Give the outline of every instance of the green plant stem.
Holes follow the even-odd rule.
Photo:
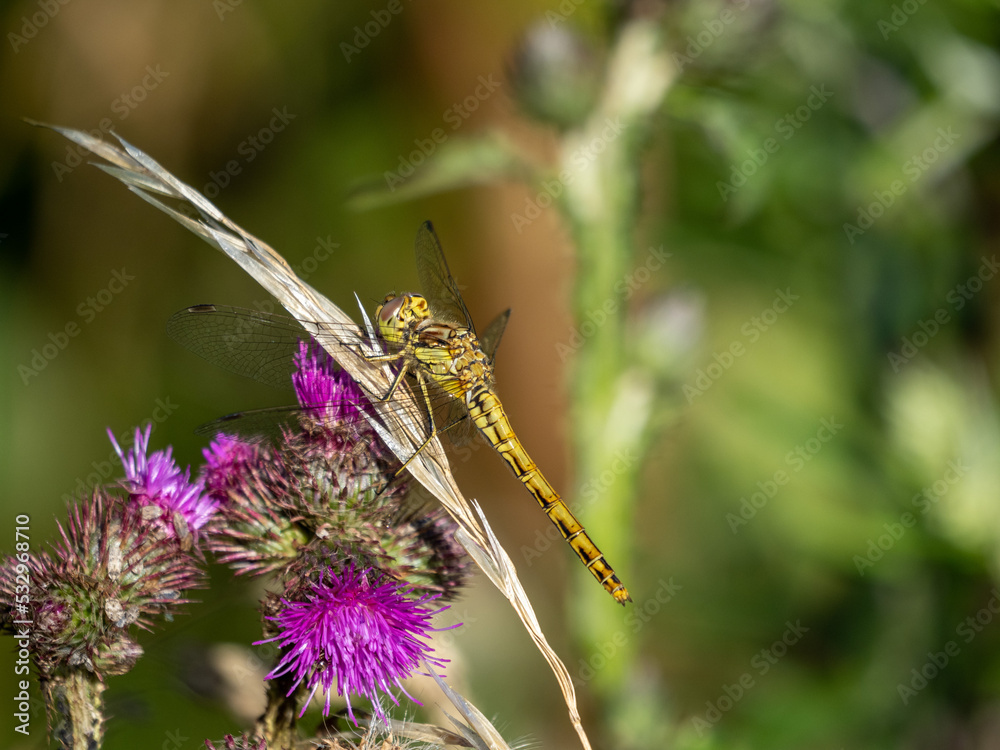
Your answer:
[[[298,737],[296,729],[298,713],[305,696],[301,687],[288,695],[293,679],[290,675],[283,675],[267,681],[267,706],[264,714],[258,718],[254,730],[254,737],[266,739],[268,748],[290,749],[294,747]]]
[[[625,278],[634,259],[633,232],[639,205],[640,156],[652,118],[671,81],[671,68],[660,47],[659,28],[653,23],[636,19],[623,26],[610,59],[605,87],[598,105],[583,127],[564,136],[560,167],[572,175],[560,200],[578,251],[578,276],[573,298],[573,312],[584,341],[576,351],[570,386],[573,445],[577,469],[574,486],[584,523],[636,601],[627,607],[642,606],[643,594],[632,574],[636,573],[630,555],[641,454],[651,409],[652,389],[644,386],[626,342]],[[577,679],[591,681],[598,696],[623,683],[623,678],[633,666],[637,645],[634,638],[624,638],[623,613],[589,578],[579,577],[572,600],[574,637],[585,662],[571,669]],[[615,644],[614,658],[591,659],[609,644]]]
[[[66,750],[95,750],[103,744],[104,713],[103,695],[106,685],[90,671],[74,670],[66,673],[46,677],[41,682],[47,717],[47,723],[50,740]]]

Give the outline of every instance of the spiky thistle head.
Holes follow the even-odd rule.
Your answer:
[[[354,720],[351,696],[370,699],[375,714],[385,721],[386,715],[379,699],[384,695],[398,705],[393,689],[398,689],[409,697],[401,683],[425,661],[440,668],[445,661],[432,656],[433,650],[426,642],[431,632],[440,630],[431,626],[431,619],[447,607],[434,609],[428,606],[436,597],[432,595],[414,596],[412,590],[375,568],[358,568],[352,562],[320,570],[313,579],[301,581],[283,597],[272,597],[268,603],[268,619],[275,634],[259,643],[277,642],[282,650],[281,659],[267,679],[292,678],[289,695],[303,685],[308,693],[302,712],[317,692],[325,696],[324,713],[328,715],[333,694],[346,698],[349,717]]]
[[[327,714],[334,694],[345,697],[352,720],[351,698],[368,697],[380,718],[386,718],[379,699],[402,687],[402,681],[425,661],[441,667],[428,643],[432,618],[442,610],[427,605],[443,593],[452,593],[465,572],[464,557],[453,542],[454,523],[439,512],[412,513],[401,509],[406,486],[394,479],[400,463],[382,444],[367,418],[370,407],[358,386],[334,365],[323,350],[303,342],[297,353],[293,383],[301,408],[300,429],[285,429],[274,446],[219,435],[207,452],[202,481],[221,509],[209,526],[209,547],[240,572],[280,573],[282,595],[269,594],[263,607],[268,624],[265,642],[277,642],[283,651],[277,665],[268,676],[275,691],[305,702],[322,692]]]
[[[42,674],[50,674],[61,668],[81,668],[103,677],[128,672],[143,650],[129,635],[131,625],[150,630],[156,617],[169,617],[188,601],[182,592],[202,585],[203,575],[176,538],[169,537],[143,518],[142,507],[99,489],[70,509],[68,524],[59,526],[60,537],[50,551],[31,556],[26,564],[31,582],[27,609],[16,608],[17,619],[33,619],[32,655]],[[0,590],[7,593],[14,562],[9,560],[0,575]]]
[[[250,737],[246,732],[239,737],[231,735],[225,735],[221,745],[217,746],[213,741],[206,739],[204,745],[209,750],[267,750],[267,742],[264,738]]]
[[[417,585],[426,593],[452,593],[466,575],[465,555],[453,541],[454,524],[439,511],[428,514],[402,510],[408,486],[395,478],[399,461],[384,447],[366,418],[370,408],[360,388],[317,346],[302,341],[295,357],[296,370],[291,379],[302,411],[299,429],[284,429],[276,447],[220,434],[208,450],[201,480],[221,510],[210,526],[209,547],[239,572],[260,573],[309,569],[316,560],[356,559],[375,562],[395,578]]]
[[[299,523],[298,515],[288,511],[289,498],[296,490],[285,469],[282,457],[266,445],[245,442],[233,436],[219,434],[204,452],[205,460],[201,477],[211,497],[219,503],[219,510],[207,527],[208,534],[207,545],[221,563],[228,565],[238,574],[260,575],[284,569],[297,558],[300,550],[309,540],[309,534]]]
[[[449,600],[456,596],[470,574],[471,562],[468,554],[455,538],[457,526],[453,519],[441,508],[430,508],[423,506],[413,510],[403,510],[385,529],[380,543],[387,552],[393,574],[421,591],[440,594],[443,600]]]

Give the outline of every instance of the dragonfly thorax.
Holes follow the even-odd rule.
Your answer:
[[[493,378],[491,361],[483,351],[475,334],[470,328],[438,320],[432,316],[427,300],[423,295],[412,293],[387,296],[376,310],[376,319],[381,337],[399,350],[391,356],[404,360],[404,369],[417,368],[409,371],[435,383],[452,396],[465,397],[485,387],[492,387]]]
[[[419,323],[430,318],[430,311],[425,297],[419,294],[404,293],[400,295],[388,295],[376,309],[376,318],[380,334],[388,341],[401,341],[406,339]]]

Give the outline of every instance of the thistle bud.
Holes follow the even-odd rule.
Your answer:
[[[581,35],[564,25],[551,25],[547,23],[535,25],[526,32],[516,50],[509,67],[509,74],[517,100],[528,114],[543,122],[551,124],[563,130],[572,128],[583,121],[595,103],[601,75],[599,58],[590,45]]]

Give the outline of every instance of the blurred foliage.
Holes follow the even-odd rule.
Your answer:
[[[580,641],[575,601],[590,581],[497,458],[478,450],[456,470],[468,494],[480,498],[519,567],[545,628],[578,679],[584,722],[599,748],[988,748],[1000,741],[1000,507],[997,357],[1000,68],[998,8],[994,2],[723,2],[422,4],[370,5],[75,0],[42,19],[39,2],[0,3],[6,45],[0,56],[0,351],[5,365],[0,400],[1,529],[28,511],[35,544],[50,536],[79,477],[112,472],[104,427],[121,434],[160,408],[153,448],[173,444],[183,462],[200,461],[193,426],[230,410],[281,403],[281,397],[204,366],[166,340],[162,324],[173,310],[205,300],[253,306],[265,297],[234,267],[92,168],[77,167],[64,142],[24,125],[21,116],[92,130],[105,121],[285,254],[313,285],[345,307],[356,290],[365,304],[415,284],[411,241],[420,219],[433,218],[474,315],[483,322],[508,305],[515,310],[498,358],[499,391],[528,450],[588,523],[616,478],[585,462],[573,468],[569,380],[588,318],[607,296],[626,297],[624,334],[653,387],[651,445],[643,460],[632,528],[589,528],[607,553],[636,599],[597,642]],[[507,71],[533,25],[574,29],[593,56],[581,69],[600,72],[623,16],[653,12],[676,77],[648,133],[640,169],[619,174],[641,188],[626,276],[596,276],[593,306],[574,298],[577,237],[552,205],[521,224],[591,89],[565,92],[568,111],[539,125],[513,100]],[[186,747],[235,729],[240,720],[191,673],[191,645],[254,638],[253,592],[226,579],[223,593],[142,642],[150,657],[109,689],[108,748],[160,745],[178,730]],[[529,737],[541,747],[575,747],[554,682],[499,597],[482,584],[456,605],[452,679],[513,738]],[[427,161],[401,202],[353,212],[347,198],[377,202],[377,181],[419,159]],[[0,733],[20,748],[44,747],[41,715],[26,741],[0,716]],[[115,271],[135,277],[108,297]],[[501,84],[484,97],[475,92],[489,75]],[[23,373],[50,344],[36,376]],[[3,653],[0,674],[13,675],[13,658]]]

